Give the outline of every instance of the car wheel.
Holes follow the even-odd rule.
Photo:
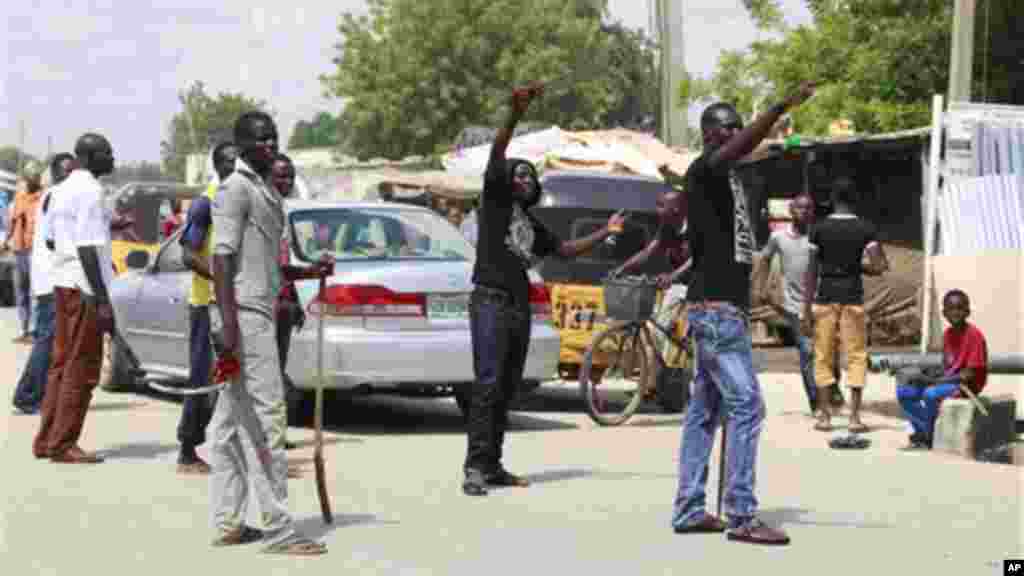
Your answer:
[[[289,426],[301,426],[312,420],[313,404],[313,399],[311,395],[302,390],[297,389],[289,376],[284,373],[283,378],[285,393],[285,398],[287,406],[287,421]]]
[[[671,368],[659,363],[659,369],[656,381],[656,396],[658,405],[668,413],[679,413],[683,411],[688,403],[690,394],[690,385],[693,378],[693,371],[688,368]]]
[[[454,398],[462,416],[464,422],[468,422],[470,408],[471,388],[471,384],[461,384],[454,387],[455,388]]]
[[[102,389],[109,392],[124,392],[135,391],[138,387],[138,381],[130,367],[128,360],[117,344],[111,339],[109,334],[103,334],[103,361],[99,384]]]

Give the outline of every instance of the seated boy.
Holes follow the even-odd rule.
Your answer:
[[[954,289],[946,293],[943,299],[943,315],[950,325],[944,332],[943,375],[934,379],[915,378],[898,382],[897,397],[914,430],[907,449],[931,449],[934,429],[941,401],[948,397],[962,397],[961,383],[976,394],[980,394],[986,383],[987,375],[987,345],[982,332],[975,326],[967,322],[970,312],[969,298],[963,291]]]

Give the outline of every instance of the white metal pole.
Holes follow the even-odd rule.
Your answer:
[[[942,157],[941,152],[944,120],[943,107],[944,100],[942,94],[937,94],[933,97],[928,186],[925,195],[926,223],[924,233],[925,255],[921,318],[921,329],[920,352],[923,354],[927,352],[931,337],[933,276],[932,266],[937,208],[937,200]]]
[[[949,102],[966,102],[971,100],[972,70],[973,66],[974,44],[975,12],[977,0],[955,0],[952,30],[951,35],[951,49],[948,97]]]

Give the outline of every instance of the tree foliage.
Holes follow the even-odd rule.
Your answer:
[[[369,0],[369,15],[360,17],[344,14],[339,25],[340,39],[335,73],[321,78],[327,92],[345,103],[340,122],[342,142],[357,156],[398,158],[413,154],[432,154],[449,145],[465,126],[496,124],[514,86],[534,80],[548,81],[575,73],[575,81],[564,89],[550,91],[532,107],[527,120],[555,124],[571,129],[595,128],[632,122],[637,116],[657,113],[657,85],[652,48],[639,33],[602,22],[607,2],[594,0]]]
[[[13,173],[19,173],[20,168],[31,161],[39,161],[36,157],[21,150],[15,146],[2,146],[0,149],[0,169]]]
[[[252,98],[240,93],[221,92],[214,96],[209,94],[202,82],[196,82],[179,94],[179,101],[182,109],[174,115],[169,125],[167,139],[161,142],[161,156],[164,173],[169,177],[180,181],[185,179],[187,155],[195,153],[206,153],[218,141],[231,139],[235,121],[244,112],[251,110],[262,110],[270,113],[265,102]]]
[[[753,43],[747,50],[723,52],[715,74],[710,79],[691,79],[690,86],[680,88],[680,97],[689,103],[712,97],[733,102],[742,114],[749,117],[756,109],[762,109],[784,97],[806,79],[820,82],[818,96],[793,112],[796,130],[802,133],[827,134],[829,123],[840,118],[851,119],[858,133],[884,132],[923,126],[930,122],[931,95],[947,90],[952,11],[950,2],[941,0],[805,0],[813,17],[812,24],[791,29],[772,23],[771,12],[779,7],[775,0],[743,0],[758,25],[779,31],[778,37]]]
[[[293,129],[292,134],[288,142],[288,149],[297,149],[321,147],[333,147],[339,144],[338,118],[327,112],[320,111],[311,121],[301,120],[297,122]]]

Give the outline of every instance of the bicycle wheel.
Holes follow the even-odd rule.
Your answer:
[[[643,390],[642,383],[646,381],[648,366],[645,345],[648,340],[645,326],[636,322],[611,327],[595,336],[585,353],[579,376],[581,393],[587,413],[598,424],[604,426],[618,426],[628,420],[635,412],[643,401]]]

